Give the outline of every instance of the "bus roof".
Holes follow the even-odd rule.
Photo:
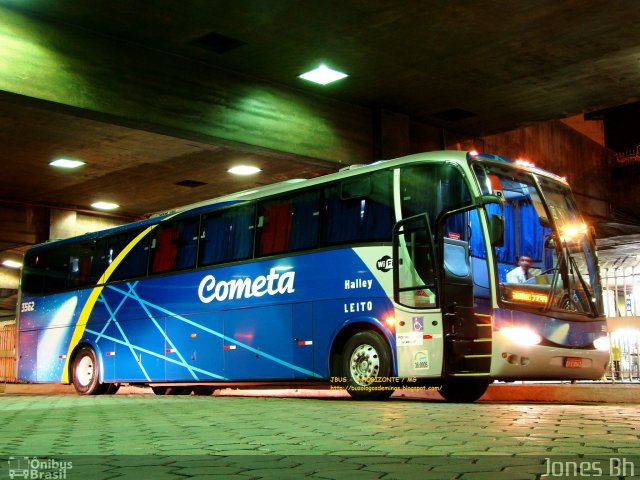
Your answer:
[[[496,155],[454,150],[437,151],[418,153],[389,160],[378,161],[364,165],[354,165],[343,168],[337,172],[309,179],[292,179],[251,189],[246,190],[152,214],[150,218],[99,231],[89,233],[65,239],[52,240],[33,246],[32,249],[45,248],[53,244],[57,245],[88,240],[111,234],[156,224],[167,218],[185,214],[195,214],[220,208],[238,203],[242,203],[268,196],[320,185],[371,172],[395,167],[412,163],[436,163],[448,161],[460,164],[465,164],[472,160],[489,163],[511,164],[530,172],[545,175],[559,181],[564,180],[551,173],[529,165],[519,165],[517,161]]]
[[[337,181],[369,172],[390,168],[400,165],[417,162],[440,162],[448,160],[459,162],[466,162],[466,151],[439,151],[420,153],[410,155],[390,160],[381,160],[369,164],[348,166],[339,170],[339,171],[310,179],[293,179],[247,190],[200,202],[179,207],[160,213],[162,215],[179,213],[205,207],[210,207],[220,203],[236,202],[253,200],[272,195]]]

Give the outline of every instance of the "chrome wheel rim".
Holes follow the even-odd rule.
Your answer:
[[[84,356],[78,363],[76,370],[76,377],[80,385],[84,387],[88,386],[92,382],[94,375],[94,364],[92,359],[88,356]]]
[[[378,376],[380,369],[380,360],[379,355],[375,348],[368,344],[361,344],[351,354],[349,363],[350,371],[350,376],[356,384],[363,386],[371,385]]]

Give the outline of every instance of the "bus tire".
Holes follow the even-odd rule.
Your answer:
[[[346,381],[346,388],[351,397],[358,400],[379,400],[389,398],[394,390],[383,383],[375,380],[376,378],[389,377],[391,370],[391,354],[388,344],[380,334],[374,331],[361,331],[351,336],[345,344],[342,359],[342,371]]]
[[[99,383],[99,363],[96,355],[94,351],[91,347],[85,346],[80,349],[74,358],[72,374],[72,382],[77,393],[83,395],[97,395],[103,393],[107,390],[108,385]]]
[[[488,380],[449,380],[444,382],[439,391],[439,393],[447,402],[456,403],[470,403],[480,399],[486,391],[490,383]]]
[[[116,383],[110,383],[112,384],[107,384],[106,383],[107,387],[104,393],[108,395],[113,395],[117,393],[120,388],[120,384]]]

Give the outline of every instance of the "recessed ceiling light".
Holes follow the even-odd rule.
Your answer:
[[[83,161],[67,159],[63,158],[59,158],[50,162],[49,165],[57,167],[65,168],[70,169],[77,168],[85,164]]]
[[[242,165],[238,165],[231,168],[227,171],[230,173],[238,175],[251,175],[260,172],[261,170],[260,168],[253,166]]]
[[[94,208],[102,210],[112,210],[120,207],[119,206],[119,205],[114,203],[108,202],[96,202],[91,205]]]
[[[318,84],[325,85],[341,79],[347,77],[348,75],[342,72],[337,71],[330,68],[324,65],[320,65],[318,68],[302,74],[298,77]]]
[[[3,266],[10,268],[18,269],[22,267],[22,264],[18,262],[11,260],[4,260],[2,263]]]

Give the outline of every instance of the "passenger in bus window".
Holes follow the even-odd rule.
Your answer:
[[[526,255],[521,255],[518,260],[518,267],[514,268],[514,269],[507,273],[506,278],[507,283],[527,283],[530,278],[533,278],[529,272],[532,262],[532,258]]]

